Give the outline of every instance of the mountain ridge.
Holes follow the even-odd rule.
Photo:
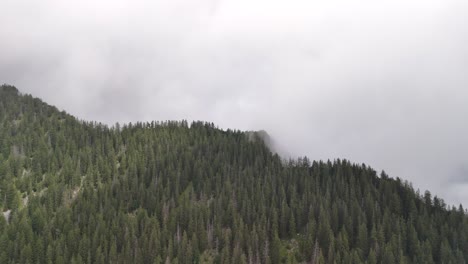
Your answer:
[[[285,263],[464,263],[468,256],[468,224],[465,209],[447,206],[443,200],[427,192],[420,194],[414,191],[409,183],[380,174],[366,165],[354,164],[346,160],[311,161],[306,158],[284,161],[269,149],[265,132],[243,132],[236,130],[219,130],[213,123],[178,121],[136,123],[109,127],[99,123],[82,121],[30,95],[21,94],[14,86],[2,85],[0,89],[0,204],[4,212],[10,212],[8,222],[0,216],[0,263]],[[253,140],[252,135],[262,140]]]

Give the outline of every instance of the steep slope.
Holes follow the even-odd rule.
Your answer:
[[[3,85],[0,89],[0,204],[8,219],[0,217],[0,263],[297,263],[464,263],[468,256],[468,220],[463,208],[449,208],[443,201],[427,192],[423,196],[414,191],[410,184],[389,177],[383,172],[379,178],[373,169],[344,160],[310,162],[307,158],[286,162],[269,150],[262,140],[252,140],[252,134],[233,130],[222,131],[210,123],[164,122],[138,123],[109,128],[101,124],[83,122],[29,95],[22,95],[14,87]]]

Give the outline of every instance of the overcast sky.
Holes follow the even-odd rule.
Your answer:
[[[308,156],[312,159],[325,159],[345,158],[357,163],[365,163],[392,176],[407,179],[423,191],[428,188],[451,204],[468,203],[468,0],[442,0],[314,0],[302,1],[248,0],[64,1],[33,1],[1,0],[0,5],[0,82],[15,85],[23,92],[30,93],[82,119],[101,121],[110,124],[117,122],[180,119],[212,121],[223,128],[236,128],[244,130],[267,130],[285,153]]]

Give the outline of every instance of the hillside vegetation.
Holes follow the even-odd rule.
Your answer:
[[[338,159],[331,161],[310,161],[306,158],[285,161],[268,149],[260,135],[233,130],[220,130],[212,123],[177,121],[125,124],[110,128],[102,124],[82,121],[29,95],[22,95],[15,87],[4,85],[0,87],[0,207],[5,217],[0,217],[0,263],[285,263],[421,263],[465,263],[468,258],[468,219],[462,206],[450,207],[427,191],[421,195],[408,183],[377,172],[368,166]]]

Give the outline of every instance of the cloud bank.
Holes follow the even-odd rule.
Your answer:
[[[35,2],[6,0],[0,3],[0,36],[0,82],[11,84],[83,119],[101,121],[107,123],[153,120],[182,119],[211,121],[223,128],[236,128],[246,130],[266,130],[287,154],[306,155],[313,159],[346,158],[354,162],[367,164],[377,169],[385,169],[390,176],[406,179],[422,190],[429,189],[452,204],[468,203],[468,2],[459,0],[369,1],[365,0],[303,1],[256,0],[150,1],[117,0],[68,2],[47,0]]]

